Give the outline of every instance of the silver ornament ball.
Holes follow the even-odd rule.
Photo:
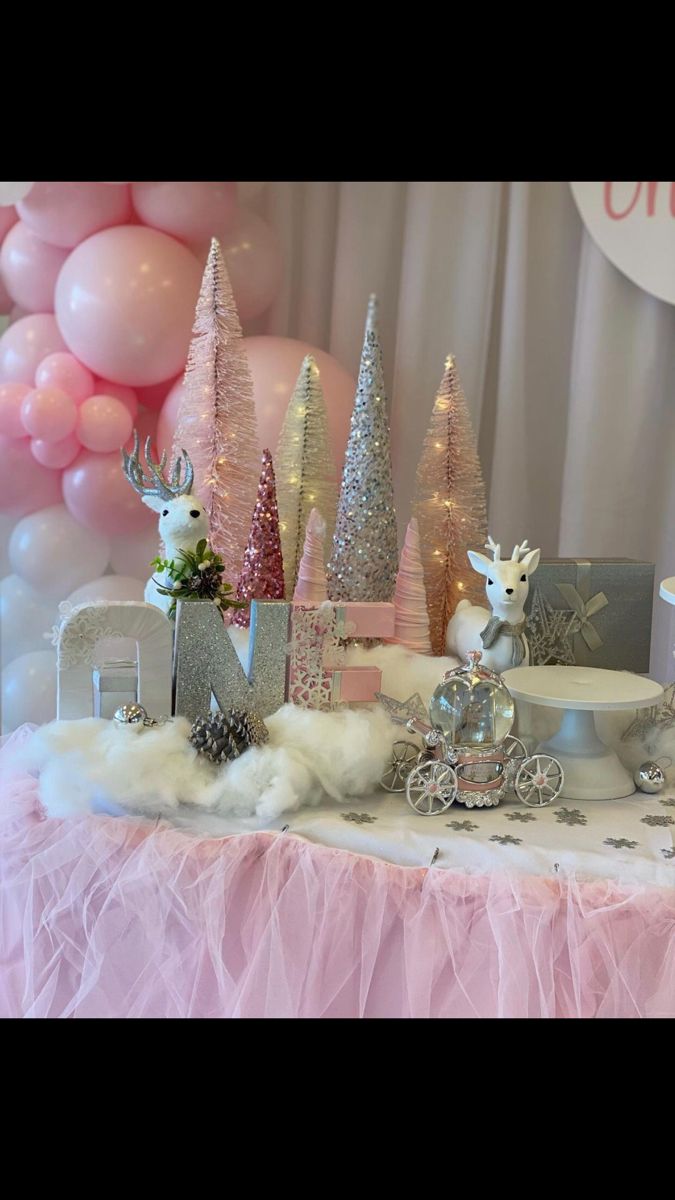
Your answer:
[[[125,703],[118,708],[114,714],[114,721],[121,725],[134,725],[143,724],[147,718],[147,713],[143,706],[137,703]]]
[[[633,777],[636,785],[641,791],[650,794],[654,794],[660,792],[665,785],[666,779],[664,771],[656,762],[649,761],[642,764],[636,770]]]

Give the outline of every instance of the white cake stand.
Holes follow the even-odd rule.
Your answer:
[[[665,579],[660,583],[659,594],[661,598],[671,605],[675,605],[675,576]]]
[[[590,800],[616,799],[630,795],[635,791],[633,779],[614,752],[597,737],[593,715],[595,711],[633,709],[657,704],[663,693],[661,685],[651,680],[627,672],[575,666],[514,667],[504,673],[505,682],[513,697],[533,704],[564,709],[560,730],[553,737],[538,747],[539,752],[551,754],[561,762],[565,776],[562,794],[568,798]]]

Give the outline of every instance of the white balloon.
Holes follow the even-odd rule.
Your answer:
[[[47,649],[49,643],[43,635],[50,634],[59,620],[56,602],[47,600],[16,575],[9,575],[0,582],[0,665],[4,667],[15,658],[30,652]]]
[[[0,184],[0,207],[13,205],[24,199],[33,186],[33,182],[5,182]]]
[[[15,659],[2,670],[2,733],[10,733],[25,723],[44,724],[56,718],[56,652],[52,650],[42,650],[25,654]]]
[[[98,600],[115,601],[143,601],[144,595],[145,581],[122,575],[108,575],[87,583],[76,589],[66,598],[73,606],[88,602],[94,602]]]
[[[78,524],[63,505],[54,505],[27,516],[18,522],[10,538],[9,555],[13,571],[47,598],[62,601],[76,588],[103,573],[109,560],[110,548],[108,539],[95,534]]]
[[[15,518],[0,515],[0,578],[12,572],[11,571],[9,556],[9,542],[11,534],[15,524]]]
[[[266,182],[238,182],[237,185],[238,200],[244,203],[255,198],[267,186]]]
[[[151,561],[160,554],[160,544],[159,535],[156,528],[151,528],[134,535],[128,535],[111,540],[110,561],[110,567],[118,574],[146,580],[151,576],[153,570],[150,565]]]

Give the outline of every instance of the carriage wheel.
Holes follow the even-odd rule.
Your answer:
[[[406,791],[408,803],[420,815],[438,815],[451,806],[456,796],[458,788],[457,776],[453,768],[447,763],[438,760],[421,763],[410,772],[407,780]]]
[[[407,778],[417,761],[420,753],[418,746],[410,741],[401,740],[394,742],[391,759],[380,780],[381,786],[389,792],[400,793],[405,791]]]
[[[504,752],[508,758],[523,759],[528,758],[528,751],[523,742],[517,737],[509,735],[504,741],[503,746]]]
[[[516,794],[523,803],[531,807],[543,807],[555,800],[562,790],[564,779],[563,768],[558,760],[546,754],[537,754],[525,759],[517,773],[514,786]]]

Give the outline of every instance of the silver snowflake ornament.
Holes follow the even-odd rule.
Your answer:
[[[531,654],[531,661],[536,665],[554,664],[559,665],[575,665],[572,641],[580,626],[576,613],[569,609],[554,609],[544,595],[540,588],[535,588],[530,613],[527,619],[526,632]]]
[[[417,720],[425,723],[429,723],[427,708],[419,693],[415,693],[403,701],[399,701],[392,697],[380,692],[376,692],[375,696],[396,723],[405,725],[410,720]]]
[[[568,809],[563,806],[560,810],[555,810],[554,814],[558,823],[562,823],[571,826],[587,824],[587,818],[580,810],[574,809]]]

